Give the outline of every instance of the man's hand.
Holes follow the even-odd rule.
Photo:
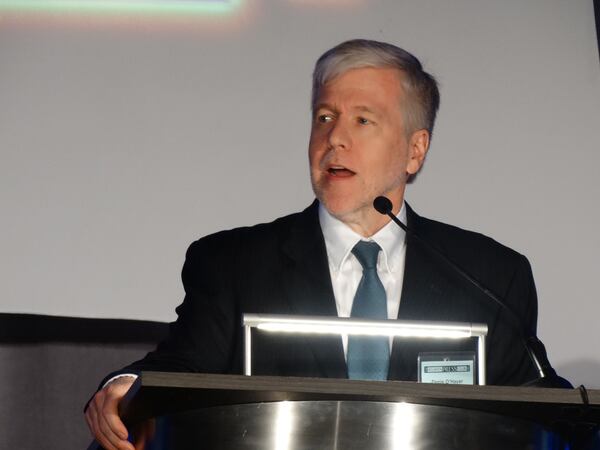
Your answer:
[[[90,402],[85,412],[85,417],[88,425],[93,435],[105,450],[135,450],[133,445],[127,441],[128,435],[128,431],[118,415],[118,405],[120,401],[135,381],[135,377],[124,376],[116,379],[108,384],[96,394]]]

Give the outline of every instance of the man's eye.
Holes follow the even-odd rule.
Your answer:
[[[362,125],[367,125],[371,123],[370,120],[362,117],[359,117],[358,119],[358,123]]]
[[[322,123],[326,123],[331,121],[332,120],[332,116],[327,114],[322,114],[317,117],[318,122]]]

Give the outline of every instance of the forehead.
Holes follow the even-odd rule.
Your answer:
[[[315,106],[318,108],[324,104],[331,106],[348,106],[373,108],[374,107],[382,108],[397,107],[403,97],[402,76],[399,70],[392,68],[376,68],[368,67],[348,70],[327,82],[320,89]]]

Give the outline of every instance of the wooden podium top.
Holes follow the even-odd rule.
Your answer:
[[[477,386],[448,385],[393,381],[384,382],[337,379],[252,376],[155,372],[143,372],[122,403],[122,416],[128,422],[136,422],[144,419],[187,410],[227,405],[284,401],[309,401],[330,400],[392,402],[403,402],[428,405],[436,405],[490,412],[533,421],[541,424],[553,426],[563,423],[596,426],[600,425],[600,390],[566,389],[554,389],[533,387]]]

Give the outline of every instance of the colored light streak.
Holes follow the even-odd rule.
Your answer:
[[[0,12],[5,11],[22,13],[26,12],[71,13],[104,13],[108,14],[119,13],[164,14],[190,14],[219,16],[232,13],[240,7],[242,0],[0,0]]]

